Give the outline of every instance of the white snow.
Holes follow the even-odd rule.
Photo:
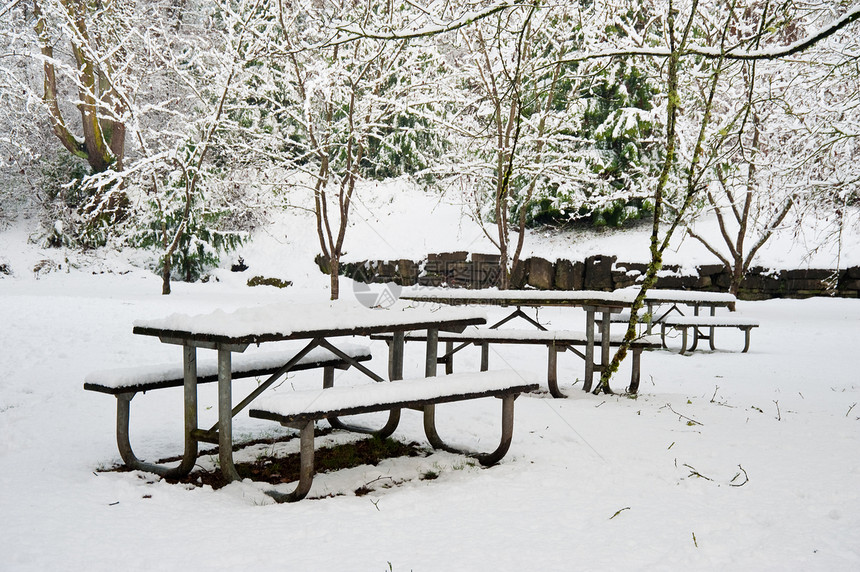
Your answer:
[[[521,290],[500,290],[496,288],[477,290],[455,289],[428,287],[411,287],[402,290],[401,295],[404,299],[415,300],[440,301],[469,300],[496,303],[504,302],[508,305],[516,305],[521,302],[525,305],[529,302],[557,301],[562,303],[568,302],[572,305],[585,303],[632,304],[640,289],[634,287],[619,289],[611,292],[587,290],[567,291]],[[720,292],[702,292],[666,289],[668,290],[650,290],[646,295],[646,302],[667,303],[679,303],[711,305],[724,305],[737,301],[733,295]]]
[[[741,354],[743,335],[735,330],[718,331],[715,350],[678,356],[679,337],[669,338],[670,350],[643,353],[640,397],[595,396],[581,392],[582,360],[567,352],[559,357],[560,384],[568,399],[551,399],[545,393],[518,398],[512,449],[499,465],[484,470],[458,454],[438,453],[317,475],[308,499],[289,505],[274,505],[261,484],[241,481],[219,490],[171,484],[149,473],[100,471],[118,464],[113,400],[82,390],[83,377],[91,370],[181,360],[181,348],[132,333],[132,323],[181,313],[190,315],[280,303],[325,303],[327,279],[313,268],[313,221],[304,214],[290,214],[262,229],[240,253],[251,268],[241,275],[222,268],[208,283],[174,284],[174,294],[160,296],[160,278],[130,266],[123,255],[79,257],[68,251],[36,249],[16,228],[0,233],[0,254],[15,272],[0,278],[0,516],[2,570],[198,570],[251,569],[408,571],[535,570],[860,570],[860,371],[857,364],[860,300],[828,298],[738,302],[739,313],[761,322],[749,353]],[[182,452],[182,390],[178,387],[137,396],[132,404],[131,439],[138,455],[152,461]],[[346,243],[352,257],[375,257],[373,242],[362,242],[375,228],[391,245],[442,252],[462,243],[438,230],[471,224],[416,211],[405,236],[391,229],[408,228],[408,220],[388,223],[382,208],[377,222],[356,222]],[[443,439],[481,451],[498,442],[498,400],[484,399],[438,406],[436,422]],[[578,240],[577,235],[530,235],[530,249],[547,253],[596,250],[619,255],[648,249],[641,230]],[[491,350],[490,367],[544,376],[545,348],[499,346]],[[236,442],[292,433],[275,423],[252,419],[244,412],[233,419]],[[552,329],[583,329],[584,312],[571,308],[540,309],[538,319]],[[785,267],[808,264],[799,245],[787,250],[779,239],[761,261]],[[396,437],[425,445],[420,413],[405,411]],[[211,383],[200,388],[200,427],[216,422],[216,392]],[[238,460],[299,450],[297,439],[282,444],[253,446],[236,453]],[[301,372],[289,377],[277,391],[320,388],[320,372]],[[405,377],[423,377],[423,344],[407,344]],[[275,275],[295,281],[290,289],[245,286],[253,274]],[[477,372],[480,352],[470,347],[457,354],[455,372]],[[373,340],[370,368],[384,376],[387,365],[386,343]],[[337,387],[369,383],[359,371],[338,373]],[[36,278],[31,268],[40,260],[53,259],[62,267]],[[686,242],[672,255],[682,261],[706,260]],[[361,438],[347,433],[318,438],[317,447]],[[253,379],[235,383],[235,402],[257,386]],[[390,209],[406,213],[414,194],[404,191]],[[218,456],[207,452],[197,463],[214,471]],[[614,380],[618,390],[630,376],[626,362]],[[491,322],[508,314],[505,308],[486,307]],[[860,253],[846,246],[842,258],[855,265]],[[352,297],[351,282],[343,281],[342,297]],[[369,426],[387,416],[370,413]],[[354,490],[367,486],[371,493],[356,497]],[[852,234],[845,245],[860,244]]]
[[[182,363],[174,360],[170,362],[119,368],[95,370],[85,375],[84,382],[107,388],[118,388],[181,379],[185,376]],[[292,350],[284,351],[276,351],[237,353],[231,359],[232,373],[252,372],[256,370],[277,368],[289,362],[298,353]],[[317,363],[338,358],[332,352],[324,348],[318,347],[311,350],[297,361],[297,365]],[[198,378],[218,375],[218,365],[216,357],[210,353],[198,360],[196,365]],[[370,356],[370,350],[366,346],[355,344],[340,344],[337,348],[351,357]]]
[[[646,295],[646,302],[665,303],[678,303],[712,305],[725,305],[736,301],[736,298],[731,294],[719,292],[703,292],[676,290],[650,290]],[[634,288],[627,288],[619,291],[626,292],[631,292],[635,295],[638,290]]]
[[[268,335],[280,335],[285,337],[302,333],[337,330],[355,330],[388,326],[411,326],[419,324],[463,320],[486,320],[486,313],[478,308],[460,308],[440,306],[417,307],[409,302],[398,301],[386,307],[368,308],[351,299],[341,299],[336,301],[321,303],[284,302],[252,307],[245,307],[230,311],[216,310],[205,314],[193,315],[177,313],[161,319],[138,320],[133,323],[135,327],[164,331],[183,332],[193,334],[241,338]]]
[[[470,300],[486,302],[487,304],[504,302],[511,305],[515,305],[520,301],[524,302],[543,301],[554,301],[575,303],[593,301],[604,302],[608,304],[617,303],[627,304],[631,303],[635,297],[635,292],[631,290],[621,290],[610,292],[583,290],[575,291],[512,290],[500,290],[496,288],[477,290],[415,287],[402,290],[402,295],[404,299],[419,300],[438,300],[442,301],[461,300]]]
[[[415,402],[450,396],[487,393],[537,383],[536,375],[525,377],[519,372],[508,370],[449,374],[430,380],[425,378],[386,383],[374,383],[359,387],[336,387],[328,389],[274,392],[255,401],[250,409],[270,412],[276,415],[288,417],[303,414],[317,415],[321,413],[338,412],[358,407]]]
[[[542,331],[530,326],[526,329],[516,329],[507,327],[495,329],[481,328],[470,326],[461,333],[452,333],[440,334],[440,340],[456,340],[460,337],[464,340],[477,340],[496,341],[500,343],[527,343],[531,342],[544,343],[558,340],[564,342],[585,342],[587,338],[586,331],[580,331],[553,329]],[[651,344],[660,344],[659,336],[652,335],[637,337],[639,341]],[[406,339],[426,340],[426,332],[414,332],[406,334]],[[610,335],[610,343],[620,343],[624,336],[622,333]],[[600,338],[599,333],[594,335],[599,346]]]
[[[729,327],[734,326],[740,327],[745,326],[750,326],[757,327],[760,323],[756,320],[745,317],[732,314],[725,316],[688,316],[670,315],[661,319],[660,322],[670,326],[680,325],[701,326],[725,326]]]

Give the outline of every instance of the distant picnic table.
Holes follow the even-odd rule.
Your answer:
[[[468,305],[514,307],[513,311],[503,319],[488,328],[496,329],[517,317],[523,319],[541,331],[547,331],[545,327],[522,310],[522,308],[563,307],[577,307],[585,310],[586,318],[584,337],[585,351],[581,353],[571,347],[585,362],[583,391],[591,391],[595,374],[604,371],[610,362],[610,348],[620,343],[618,336],[612,336],[610,329],[614,317],[631,308],[639,289],[631,288],[609,292],[586,290],[570,291],[516,290],[485,289],[481,290],[430,288],[408,288],[401,293],[401,299],[419,302],[436,303],[464,306]],[[713,316],[716,307],[725,307],[737,302],[736,297],[728,293],[697,292],[678,290],[651,290],[646,296],[647,315],[653,318],[656,307],[670,305],[654,322],[673,312],[683,314],[678,305],[691,306],[697,316],[701,308],[708,309]],[[648,320],[646,335],[639,339],[637,350],[660,347],[651,336],[652,320]],[[553,381],[554,355],[551,351],[549,359],[550,391],[557,397],[563,396]],[[634,394],[638,389],[639,376],[638,361],[635,361],[629,391]],[[595,345],[600,347],[599,360],[595,360]],[[694,328],[694,346],[700,332]],[[525,344],[531,339],[524,335],[520,338]],[[576,337],[568,334],[564,339],[574,341]],[[595,336],[596,325],[599,332]]]

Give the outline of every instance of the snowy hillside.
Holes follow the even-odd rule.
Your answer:
[[[718,332],[717,349],[681,357],[673,350],[645,352],[640,397],[594,396],[581,392],[582,361],[568,352],[560,356],[561,387],[568,399],[553,399],[544,391],[518,398],[512,449],[499,465],[483,470],[459,455],[433,453],[318,475],[308,499],[292,505],[274,505],[261,484],[245,481],[219,489],[171,484],[148,473],[102,471],[120,464],[114,436],[116,407],[112,397],[83,391],[83,376],[94,369],[181,359],[179,349],[131,332],[134,320],[273,302],[326,300],[327,281],[311,260],[318,250],[310,216],[293,211],[271,222],[238,252],[250,267],[245,273],[230,273],[228,258],[209,283],[175,284],[172,296],[160,296],[160,278],[145,270],[140,252],[98,252],[86,255],[36,248],[20,225],[0,232],[0,259],[14,274],[0,277],[0,370],[0,550],[3,570],[213,570],[265,568],[297,570],[498,570],[855,570],[860,568],[860,370],[856,367],[860,301],[845,299],[780,300],[739,303],[739,312],[760,321],[749,354],[740,353],[742,335],[735,330]],[[357,206],[346,249],[351,258],[420,257],[429,251],[493,251],[458,206],[421,192],[381,186],[372,198]],[[133,402],[132,441],[141,456],[154,460],[178,454],[181,448],[181,389],[138,395]],[[530,251],[548,257],[615,253],[627,259],[644,256],[646,228],[616,233],[535,233],[528,238]],[[491,399],[438,407],[439,431],[456,443],[483,449],[498,436],[498,404]],[[492,352],[490,364],[545,375],[546,351],[500,347]],[[233,422],[237,441],[290,434],[290,430],[240,414]],[[801,245],[787,235],[762,253],[762,263],[793,265],[803,262]],[[553,328],[582,329],[585,320],[579,310],[541,310],[539,319]],[[425,447],[419,414],[406,412],[396,438]],[[291,288],[246,287],[245,280],[255,273],[294,281]],[[215,389],[201,388],[201,427],[215,421]],[[406,377],[422,373],[421,346],[407,346]],[[296,373],[279,390],[319,385],[318,373]],[[384,342],[372,342],[372,370],[385,372],[387,352]],[[689,263],[705,258],[686,240],[671,257]],[[472,351],[456,362],[458,371],[476,371],[479,353]],[[860,263],[860,251],[855,238],[843,253],[843,265]],[[821,252],[809,264],[832,266],[833,252]],[[236,454],[245,460],[270,451],[261,445]],[[350,370],[337,383],[364,383],[363,376]],[[198,465],[214,470],[217,456],[202,455]],[[357,437],[336,433],[318,441],[346,442]],[[57,266],[38,275],[32,269],[43,259]],[[619,389],[630,371],[625,363],[614,384]],[[277,446],[280,452],[298,450],[294,440]],[[254,388],[254,380],[237,384],[237,394]]]

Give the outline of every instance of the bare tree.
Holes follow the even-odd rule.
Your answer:
[[[535,1],[514,9],[486,16],[471,26],[460,28],[452,48],[458,55],[446,92],[453,95],[447,106],[458,111],[436,120],[456,135],[459,142],[440,171],[448,179],[470,189],[473,216],[500,253],[500,288],[509,288],[512,273],[520,262],[530,213],[536,198],[550,195],[585,198],[582,189],[596,180],[582,157],[570,151],[576,144],[574,133],[579,115],[576,111],[575,94],[583,70],[576,71],[560,62],[576,26],[574,10]],[[492,231],[484,226],[485,219],[492,221]]]
[[[265,103],[279,119],[279,128],[266,146],[277,160],[294,173],[291,183],[307,186],[312,190],[316,227],[323,263],[330,275],[330,298],[338,299],[340,266],[350,221],[351,206],[360,183],[369,177],[378,165],[378,158],[370,152],[386,145],[392,131],[393,119],[409,112],[416,99],[416,85],[431,66],[428,55],[407,41],[388,41],[360,38],[344,43],[330,41],[330,35],[344,26],[392,26],[398,10],[389,5],[380,5],[370,0],[364,2],[336,1],[295,2],[281,6],[279,18],[283,32],[281,53],[276,64],[279,70],[275,84],[284,88],[267,94]]]
[[[179,250],[192,236],[194,223],[208,208],[204,182],[217,149],[228,132],[241,129],[230,116],[236,113],[237,97],[246,86],[249,64],[267,53],[266,27],[272,25],[262,8],[263,0],[245,0],[239,2],[207,3],[205,13],[192,13],[194,17],[206,18],[211,9],[209,27],[196,27],[198,32],[175,39],[170,33],[177,21],[165,19],[131,31],[130,35],[147,61],[146,81],[169,86],[174,96],[154,101],[141,97],[139,93],[117,89],[117,96],[125,106],[136,145],[134,160],[121,171],[108,170],[95,174],[84,183],[90,188],[99,189],[127,185],[143,191],[137,219],[130,230],[132,242],[158,250],[163,295],[171,294],[171,279]]]
[[[674,232],[705,185],[705,175],[718,154],[706,151],[706,144],[711,141],[710,150],[719,149],[728,135],[724,129],[711,130],[715,99],[721,79],[731,64],[744,61],[775,60],[799,53],[850,25],[860,17],[860,8],[853,9],[806,36],[785,46],[766,49],[757,47],[773,36],[767,4],[746,7],[759,24],[753,33],[736,41],[731,35],[745,33],[747,29],[737,26],[740,8],[735,2],[715,19],[694,0],[685,16],[687,21],[679,34],[675,21],[678,11],[670,0],[664,30],[666,47],[657,49],[610,50],[611,55],[643,55],[665,59],[667,90],[666,116],[667,120],[666,145],[667,152],[663,175],[654,195],[654,214],[650,247],[651,259],[642,284],[633,304],[631,315],[623,342],[602,374],[599,386],[593,391],[611,393],[610,380],[628,351],[630,342],[637,336],[638,313],[641,309],[647,292],[656,283],[656,276],[662,265],[662,256]],[[670,222],[661,237],[661,220],[665,213],[664,196],[670,172],[675,167],[678,130],[679,107],[682,101],[679,78],[683,71],[682,60],[691,56],[709,64],[711,72],[705,76],[705,87],[698,95],[701,107],[691,131],[697,134],[688,152],[683,154],[684,189],[679,203],[670,208]],[[697,24],[704,27],[695,33],[698,38],[712,39],[714,45],[696,46],[691,32]],[[707,33],[708,26],[713,32]]]

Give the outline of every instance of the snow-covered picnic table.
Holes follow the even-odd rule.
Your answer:
[[[209,440],[219,443],[220,469],[228,481],[239,479],[232,457],[232,418],[271,385],[273,381],[288,371],[314,349],[323,348],[377,382],[385,380],[353,357],[355,353],[339,349],[345,345],[338,339],[382,333],[393,333],[396,340],[389,353],[389,380],[403,379],[403,331],[426,330],[431,337],[440,331],[462,331],[466,326],[486,323],[485,311],[473,308],[431,307],[416,308],[413,304],[399,302],[387,308],[369,308],[345,301],[336,301],[328,303],[311,304],[281,303],[239,309],[231,312],[220,311],[199,315],[175,314],[162,318],[135,321],[133,329],[134,334],[153,336],[165,343],[182,345],[184,349],[183,365],[185,392],[185,452],[181,466],[191,468],[196,458],[198,441]],[[232,398],[233,354],[244,352],[249,345],[283,340],[308,340],[307,344],[265,382],[259,386],[234,407]],[[208,431],[198,430],[196,404],[196,353],[198,349],[217,350],[218,398],[218,423]],[[399,421],[399,410],[391,410],[387,425],[376,434],[392,434]],[[432,363],[435,374],[436,353],[435,345],[428,344],[427,364]],[[333,379],[327,377],[323,386],[331,386]],[[333,417],[332,425],[346,427]]]
[[[613,316],[631,308],[639,291],[639,288],[629,288],[608,292],[588,290],[564,291],[484,289],[478,290],[431,288],[410,288],[401,292],[401,299],[459,306],[487,306],[492,305],[516,308],[502,320],[489,327],[495,329],[515,318],[522,318],[540,330],[547,329],[524,312],[521,308],[560,307],[578,307],[584,309],[586,314],[586,337],[584,357],[585,369],[583,390],[591,391],[595,372],[602,372],[610,362],[610,350],[612,343],[610,328]],[[655,306],[670,305],[666,313],[673,311],[681,313],[678,304],[693,306],[695,315],[699,314],[700,308],[710,308],[710,314],[714,315],[715,308],[728,306],[736,302],[736,298],[728,293],[697,292],[678,290],[651,290],[646,296],[647,316],[653,316]],[[599,332],[600,355],[599,361],[595,361],[595,325]],[[635,393],[638,384],[636,379],[631,379],[630,391]],[[647,333],[651,334],[651,322],[647,321]],[[694,343],[699,332],[694,329]],[[599,322],[595,315],[600,315]]]

